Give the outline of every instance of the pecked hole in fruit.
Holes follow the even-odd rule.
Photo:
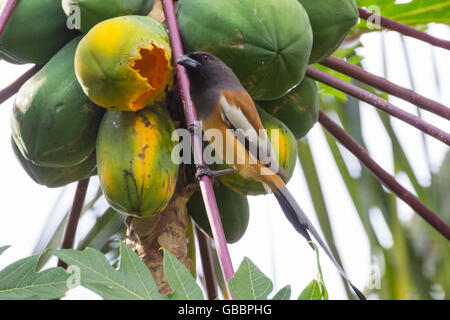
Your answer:
[[[166,85],[171,72],[171,67],[164,49],[153,45],[151,48],[141,48],[139,52],[141,57],[139,60],[136,60],[131,63],[130,67],[138,72],[141,77],[145,78],[149,86],[148,90],[139,96],[132,104],[136,109],[136,110],[141,108],[161,93]]]

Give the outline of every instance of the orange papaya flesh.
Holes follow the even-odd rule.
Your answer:
[[[120,111],[137,111],[163,98],[165,94],[165,88],[171,85],[172,81],[171,50],[167,34],[162,24],[149,17],[137,16],[125,16],[107,20],[98,24],[90,30],[79,44],[75,57],[75,69],[78,80],[87,96],[98,105],[108,109]]]

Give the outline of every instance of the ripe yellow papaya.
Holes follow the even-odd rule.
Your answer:
[[[170,137],[175,128],[165,106],[159,104],[155,104],[137,112],[123,112],[111,110],[107,111],[100,127],[97,142],[97,170],[104,195],[112,207],[123,214],[139,217],[149,217],[159,213],[165,209],[174,192],[179,167],[171,160],[171,153],[175,143]]]
[[[171,50],[167,34],[162,25],[154,19],[144,16],[124,16],[103,21],[91,29],[81,41],[77,49],[75,59],[75,68],[77,77],[84,91],[93,102],[105,108],[119,111],[136,111],[141,109],[162,97],[165,89],[172,79]]]
[[[62,4],[64,11],[69,18],[79,13],[79,17],[73,17],[72,23],[79,22],[80,24],[78,29],[82,32],[86,33],[99,22],[112,18],[127,15],[147,15],[151,10],[154,4],[154,0],[107,0],[109,1],[101,0],[62,0]]]
[[[52,0],[20,0],[15,7],[13,12],[0,38],[0,57],[7,61],[14,63],[27,63],[44,64],[62,47],[73,38],[80,34],[76,31],[70,31],[66,26],[66,17],[62,9],[60,1]],[[6,0],[0,0],[0,8],[2,8]]]
[[[316,82],[310,78],[306,77],[297,87],[281,98],[275,100],[257,101],[257,104],[270,114],[278,119],[288,126],[288,127],[294,135],[296,139],[299,139],[306,135],[318,120],[319,112],[319,102],[318,87]]]
[[[285,171],[287,175],[286,184],[292,176],[296,163],[296,150],[297,146],[295,137],[288,127],[279,120],[272,116],[262,109],[257,107],[263,125],[267,132],[275,153],[276,153],[280,165]],[[238,172],[221,176],[219,178],[222,183],[233,191],[247,195],[259,195],[267,193],[261,183],[255,180],[243,178]],[[230,168],[227,164],[214,164],[210,167],[217,170]],[[278,139],[273,138],[278,137]]]
[[[222,183],[218,183],[214,188],[217,203],[227,243],[234,243],[240,240],[244,235],[249,223],[249,206],[247,196],[237,193],[225,187]],[[213,238],[210,225],[204,205],[201,193],[197,191],[191,197],[187,204],[188,212],[197,225],[211,238]]]
[[[11,140],[13,151],[22,167],[32,180],[39,184],[52,188],[57,188],[82,179],[86,178],[95,174],[96,162],[95,151],[88,158],[78,165],[70,167],[58,168],[53,168],[38,166],[34,164],[30,161],[24,158],[22,154],[12,138]]]
[[[12,132],[15,141],[25,158],[37,165],[49,167],[66,167],[78,165],[93,153],[95,147],[97,131],[105,110],[92,103],[82,90],[77,81],[74,70],[74,57],[77,46],[82,36],[74,39],[65,46],[37,73],[24,84],[19,90],[15,100],[11,121]]]

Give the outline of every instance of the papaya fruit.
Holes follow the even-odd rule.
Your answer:
[[[171,160],[171,153],[175,143],[171,139],[171,135],[175,128],[165,106],[159,104],[155,104],[137,112],[124,112],[108,110],[100,126],[97,142],[97,169],[102,190],[110,205],[116,210],[123,214],[139,217],[148,217],[153,216],[163,211],[174,193],[178,172],[178,166]]]
[[[225,62],[236,74],[243,85],[253,98],[261,100],[280,98],[303,79],[309,59],[312,43],[312,31],[306,11],[297,0],[267,0],[263,1],[245,0],[212,1],[207,0],[178,0],[177,14],[180,31],[186,51],[195,51],[199,50],[210,52]]]
[[[112,18],[127,15],[147,15],[151,10],[154,4],[154,0],[107,0],[109,1],[101,0],[62,0],[62,4],[64,11],[69,18],[73,15],[79,12],[79,24],[78,28],[81,32],[86,33],[99,22]],[[72,8],[77,7],[79,11]]]
[[[296,140],[293,134],[288,128],[288,127],[279,120],[269,114],[258,106],[257,109],[263,125],[266,130],[273,147],[274,151],[277,155],[280,166],[284,169],[287,175],[286,184],[292,176],[296,163]],[[227,187],[236,192],[247,195],[257,195],[266,194],[266,191],[261,183],[253,179],[247,179],[243,177],[238,173],[231,173],[219,177],[219,180]],[[213,164],[210,168],[217,170],[230,168],[230,166],[226,164]]]
[[[11,138],[13,151],[22,167],[31,179],[37,183],[51,188],[57,188],[82,179],[86,178],[95,174],[96,162],[95,151],[88,158],[78,165],[70,167],[58,168],[53,168],[38,166],[34,164],[30,161],[24,158],[22,154],[12,138]]]
[[[0,56],[6,61],[17,63],[27,63],[44,64],[62,47],[73,38],[79,34],[78,32],[69,30],[66,26],[66,17],[62,9],[60,1],[50,0],[20,0],[15,7],[13,12],[3,32],[0,37]],[[0,9],[6,1],[7,0],[0,0]]]
[[[341,44],[345,38],[357,23],[359,18],[359,14],[355,0],[298,0],[306,10],[309,17],[313,33],[313,45],[310,58],[310,63],[319,63],[332,54]]]
[[[249,206],[247,196],[234,192],[219,182],[214,188],[216,199],[225,236],[227,243],[234,243],[240,240],[244,235],[249,223]],[[188,212],[197,225],[211,238],[213,238],[211,228],[205,208],[201,193],[197,191],[191,197],[187,204]]]
[[[75,68],[77,77],[84,91],[92,101],[104,108],[121,111],[136,111],[141,109],[162,97],[165,89],[172,79],[171,50],[167,34],[161,23],[149,17],[139,16],[124,16],[103,21],[91,29],[81,41],[76,52],[75,61]]]
[[[283,97],[275,100],[257,101],[256,103],[267,112],[285,124],[291,131],[297,140],[306,135],[318,120],[319,112],[319,102],[318,87],[317,82],[306,76],[299,85]]]
[[[18,92],[14,105],[11,122],[13,137],[23,156],[28,160],[39,166],[54,167],[63,167],[74,166],[82,162],[91,155],[95,147],[98,128],[104,113],[104,109],[100,108],[90,101],[84,93],[77,81],[74,70],[74,56],[77,45],[80,40],[81,36],[74,39],[65,46],[37,73],[24,84]]]

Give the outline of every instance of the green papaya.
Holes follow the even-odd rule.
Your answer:
[[[44,64],[62,47],[79,33],[78,32],[69,30],[66,26],[66,17],[62,9],[60,1],[54,0],[20,0],[16,5],[12,14],[0,38],[0,51],[1,57],[10,62]],[[6,1],[7,0],[0,0],[0,9]]]
[[[306,135],[318,120],[319,112],[319,103],[318,86],[316,82],[310,78],[306,77],[297,87],[281,98],[275,100],[257,101],[257,104],[270,114],[284,123],[291,131],[297,140]]]
[[[97,169],[103,193],[111,206],[116,210],[126,215],[132,215],[138,217],[148,217],[153,216],[163,211],[174,193],[178,172],[178,166],[172,161],[171,154],[175,142],[171,140],[172,133],[175,129],[169,114],[163,105],[156,104],[136,112],[125,112],[108,110],[100,126],[97,142]]]
[[[288,92],[292,88],[302,81],[309,59],[312,43],[312,30],[305,10],[297,0],[267,0],[263,1],[245,0],[212,1],[207,0],[179,0],[177,14],[180,31],[186,51],[195,51],[199,50],[210,52],[225,62],[236,74],[243,85],[253,98],[262,100],[279,98]]]
[[[217,203],[227,243],[234,243],[240,240],[244,235],[249,223],[249,204],[246,196],[235,192],[229,189],[219,182],[214,188]],[[210,237],[213,238],[210,225],[204,205],[201,193],[197,191],[191,197],[187,204],[188,212],[197,225]]]
[[[358,23],[359,15],[355,0],[298,0],[306,10],[309,17],[313,33],[313,45],[310,59],[310,63],[319,63],[332,54],[340,45],[352,29]]]
[[[42,167],[34,164],[30,161],[24,158],[18,147],[16,145],[13,139],[11,139],[13,151],[25,171],[29,176],[33,180],[37,183],[51,188],[57,188],[82,179],[86,178],[95,174],[96,162],[95,151],[83,162],[73,167],[57,168]]]
[[[278,157],[278,161],[281,167],[285,170],[287,177],[284,181],[287,183],[292,176],[296,164],[297,148],[296,140],[293,134],[286,125],[259,107],[257,109],[263,125],[266,130],[273,147],[274,151]],[[256,180],[243,178],[239,173],[231,173],[219,177],[219,180],[226,186],[236,192],[248,195],[256,195],[267,194],[262,184]],[[226,164],[213,164],[210,168],[217,170],[226,169],[230,167]]]
[[[21,87],[16,97],[11,122],[14,140],[25,158],[37,165],[49,167],[63,167],[74,166],[85,160],[94,150],[98,128],[105,110],[92,103],[84,93],[76,78],[74,67],[74,61],[75,51],[80,40],[81,36],[70,42],[59,51],[45,66]]]
[[[72,24],[74,24],[81,32],[86,33],[99,22],[115,17],[127,15],[147,15],[152,9],[154,4],[154,0],[107,0],[109,1],[101,0],[62,0],[62,4],[64,11],[69,19],[73,18]],[[79,21],[74,15],[79,14]],[[79,22],[79,26],[76,26],[76,22]]]

